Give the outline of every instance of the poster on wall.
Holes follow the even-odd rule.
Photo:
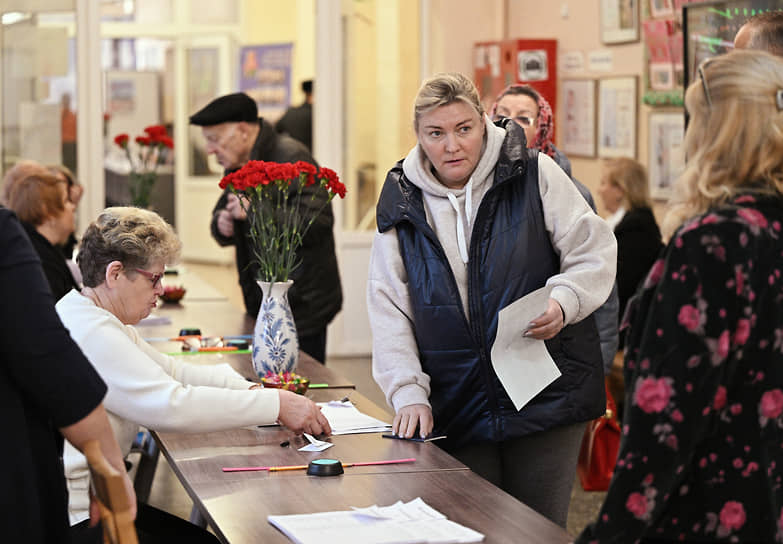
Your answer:
[[[594,157],[596,152],[595,129],[595,92],[596,84],[595,80],[565,80],[561,82],[564,102],[563,111],[563,122],[562,126],[564,133],[562,141],[564,152],[569,155],[589,157]]]
[[[639,40],[639,11],[638,0],[601,0],[600,25],[601,23],[601,39],[604,44],[613,44],[631,42]]]
[[[684,168],[684,152],[683,148],[684,130],[684,115],[680,112],[652,112],[649,118],[649,173],[650,193],[652,198],[664,200],[670,197],[673,183],[682,172]]]
[[[599,132],[598,155],[605,158],[622,157],[636,158],[637,96],[637,80],[636,76],[604,78],[599,80]]]
[[[276,122],[283,114],[290,105],[290,92],[292,53],[293,44],[289,43],[280,44],[243,46],[240,50],[239,69],[239,89],[247,94],[256,101],[260,116],[265,118],[271,122]]]

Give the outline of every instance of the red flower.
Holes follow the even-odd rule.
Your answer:
[[[719,386],[714,397],[713,402],[713,408],[716,410],[720,410],[726,405],[727,399],[727,392],[725,386]]]
[[[259,279],[266,281],[287,281],[291,271],[302,262],[297,252],[316,217],[329,203],[335,194],[345,195],[346,190],[335,172],[324,167],[316,179],[319,170],[313,165],[302,161],[295,163],[280,163],[251,160],[238,170],[223,177],[219,184],[221,189],[227,189],[242,196],[243,205],[251,222],[250,234],[254,248],[255,259],[259,266]],[[302,194],[302,188],[315,184],[314,193],[324,189],[327,197],[316,202],[316,194]]]
[[[306,186],[314,185],[315,181],[315,176],[317,173],[317,168],[313,165],[309,163],[303,161],[299,161],[294,163],[294,167],[299,170],[299,175],[306,175],[306,179],[305,182]]]
[[[638,519],[643,519],[647,513],[648,502],[646,497],[640,493],[634,492],[628,496],[626,503],[626,509],[634,515]]]
[[[727,501],[721,510],[719,516],[721,525],[730,530],[738,530],[746,523],[746,515],[742,503],[735,501]]]
[[[345,185],[339,181],[338,175],[333,170],[323,167],[320,170],[320,174],[322,179],[322,183],[330,192],[338,195],[342,198],[344,198],[346,193]]]
[[[148,137],[142,136],[138,136],[135,138],[135,142],[139,145],[144,146],[149,146],[151,143],[151,139]]]
[[[665,378],[656,379],[651,377],[646,378],[641,378],[637,381],[636,388],[634,392],[634,402],[646,413],[662,412],[668,404],[673,392],[669,379]]]
[[[691,332],[699,328],[701,321],[701,313],[698,308],[691,305],[685,305],[680,308],[678,316],[678,322]]]
[[[129,135],[126,133],[121,133],[123,134],[118,134],[114,139],[115,144],[123,148],[127,146],[129,139]]]
[[[153,125],[144,128],[144,132],[153,140],[158,139],[167,135],[166,127],[162,125]]]
[[[777,418],[783,411],[783,391],[777,388],[763,393],[760,403],[760,411],[762,416],[771,419]]]
[[[172,149],[174,148],[174,144],[173,139],[169,137],[164,135],[159,138],[159,143],[168,148],[168,149]]]

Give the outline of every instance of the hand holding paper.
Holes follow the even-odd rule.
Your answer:
[[[517,410],[521,410],[530,400],[561,375],[545,346],[544,341],[524,335],[524,330],[529,323],[540,316],[543,309],[548,308],[551,288],[546,286],[531,293],[500,310],[498,317],[498,328],[495,341],[491,350],[491,357],[494,370]],[[560,313],[559,305],[555,302]]]

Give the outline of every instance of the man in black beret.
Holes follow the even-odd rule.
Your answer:
[[[300,349],[321,362],[325,362],[326,348],[326,327],[341,308],[342,294],[332,229],[334,221],[331,202],[316,217],[296,255],[302,262],[291,274],[294,284],[287,293],[296,324]],[[256,103],[245,93],[234,93],[217,98],[190,117],[190,123],[201,127],[206,143],[206,153],[215,155],[227,174],[240,168],[250,160],[294,163],[300,160],[316,164],[314,159],[303,144],[286,135],[278,134],[270,123],[258,117]],[[222,246],[235,245],[239,280],[247,313],[254,317],[258,314],[263,294],[256,282],[259,267],[253,258],[253,248],[245,213],[237,196],[226,188],[213,210],[211,225],[212,237]],[[326,201],[325,191],[316,191],[317,185],[303,188],[302,199],[313,204],[304,207],[304,213],[316,213]]]
[[[301,88],[305,96],[305,100],[301,105],[289,108],[276,124],[277,132],[287,134],[304,144],[312,152],[312,115],[313,93],[313,80],[302,81]]]

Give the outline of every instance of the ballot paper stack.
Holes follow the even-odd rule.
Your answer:
[[[385,432],[391,430],[391,425],[385,422],[362,413],[349,401],[331,401],[327,403],[318,403],[332,430],[333,435],[364,433]]]
[[[365,508],[354,508],[349,511],[326,512],[311,514],[268,516],[268,521],[294,542],[300,544],[416,544],[471,543],[484,541],[484,535],[447,519],[444,515],[429,506],[419,497],[407,503],[398,502],[390,506],[380,507],[375,505]]]

